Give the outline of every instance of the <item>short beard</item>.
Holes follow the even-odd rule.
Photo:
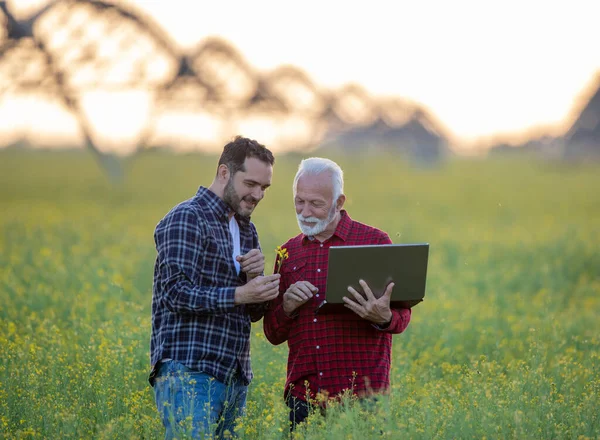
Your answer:
[[[334,203],[326,219],[319,219],[315,217],[305,217],[300,214],[297,214],[297,219],[299,227],[302,233],[307,236],[315,236],[322,233],[333,220],[336,214],[336,204]],[[313,223],[311,226],[307,226],[302,223],[303,221]]]
[[[239,197],[235,190],[233,183],[233,179],[230,179],[224,188],[223,201],[228,204],[232,211],[245,218],[249,218],[253,210],[249,212],[244,212],[241,207],[241,203],[243,199]],[[244,200],[255,203],[255,208],[259,202],[257,200],[250,196],[247,196]]]

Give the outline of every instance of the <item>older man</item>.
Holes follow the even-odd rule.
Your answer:
[[[390,244],[391,240],[385,232],[353,220],[343,208],[345,197],[343,193],[343,172],[335,162],[322,158],[309,158],[301,162],[293,184],[293,193],[298,223],[301,233],[281,246],[287,250],[288,258],[279,263],[281,276],[278,298],[272,300],[264,320],[264,332],[269,341],[276,345],[288,341],[289,351],[285,397],[290,410],[291,430],[309,415],[309,401],[319,392],[333,397],[349,389],[359,397],[388,391],[391,359],[392,335],[403,332],[410,322],[411,309],[390,309],[390,297],[394,284],[390,284],[382,298],[376,299],[371,293],[366,300],[351,287],[344,302],[350,312],[322,315],[314,313],[325,297],[329,247],[374,244]],[[367,294],[372,292],[361,279],[361,285]]]

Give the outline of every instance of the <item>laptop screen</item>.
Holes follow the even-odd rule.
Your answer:
[[[393,281],[395,285],[392,293],[391,302],[393,306],[402,307],[410,307],[422,301],[425,294],[429,247],[428,243],[411,244],[369,245],[330,247],[329,252],[329,260],[326,289],[326,303],[331,304],[343,304],[343,297],[351,295],[347,289],[349,285],[364,295],[358,280],[363,279],[377,298],[383,295],[388,284]]]

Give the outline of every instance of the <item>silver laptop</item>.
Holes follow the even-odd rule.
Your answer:
[[[348,310],[343,305],[343,296],[352,297],[347,288],[351,286],[364,296],[359,280],[365,280],[376,298],[381,297],[390,282],[395,282],[390,303],[392,308],[410,308],[422,301],[425,295],[429,248],[429,243],[411,244],[367,245],[331,247],[329,251],[329,258],[325,300],[318,309],[319,313],[333,312]]]

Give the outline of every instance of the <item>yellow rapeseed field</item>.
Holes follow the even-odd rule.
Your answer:
[[[337,157],[346,174],[347,209],[353,218],[385,229],[396,243],[429,242],[431,247],[426,299],[415,308],[407,332],[394,337],[391,395],[367,409],[349,399],[328,409],[327,417],[312,415],[294,437],[301,439],[406,439],[491,438],[600,439],[600,178],[600,165],[568,165],[531,160],[452,160],[438,167],[413,169],[397,157]],[[88,154],[6,151],[0,153],[0,438],[89,439],[161,439],[163,432],[148,383],[151,288],[154,258],[153,229],[158,221],[174,204],[193,195],[199,185],[210,185],[215,172],[216,157],[199,155],[177,156],[154,152],[127,161],[124,182],[111,184]],[[246,416],[239,420],[237,432],[244,439],[283,439],[287,431],[287,413],[282,396],[288,347],[273,347],[264,339],[261,322],[253,326],[252,354],[255,379],[250,388]],[[277,157],[273,185],[253,216],[271,272],[277,247],[297,231],[290,187],[300,156]]]

